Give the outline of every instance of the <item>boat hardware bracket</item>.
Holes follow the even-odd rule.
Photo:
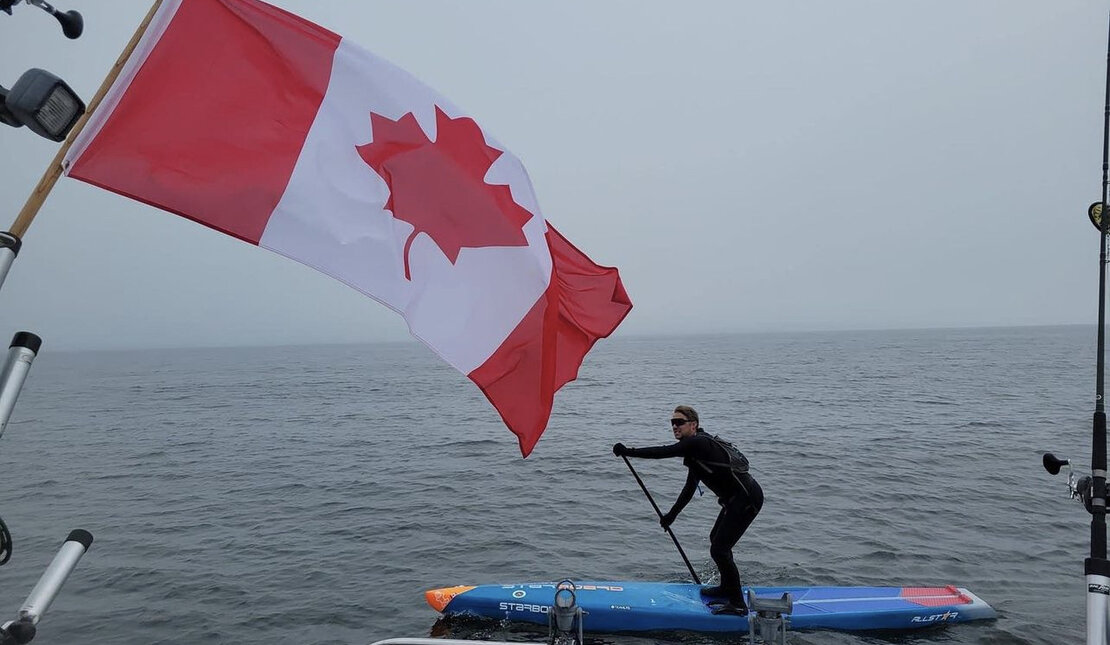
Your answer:
[[[549,624],[549,645],[583,645],[583,610],[576,604],[576,587],[568,578],[557,583],[552,606],[548,614]]]
[[[761,644],[768,645],[786,645],[786,634],[789,621],[788,615],[792,613],[793,605],[793,599],[791,593],[783,593],[781,598],[757,597],[753,591],[749,589],[747,593],[747,602],[749,610],[749,645]]]

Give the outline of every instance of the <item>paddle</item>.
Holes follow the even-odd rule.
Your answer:
[[[650,493],[626,456],[622,455],[622,458],[630,470],[660,519],[662,519],[663,515]],[[700,579],[691,564],[670,527],[665,527],[666,531],[670,536],[692,576],[696,584],[701,585]]]

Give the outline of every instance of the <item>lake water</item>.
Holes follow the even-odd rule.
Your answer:
[[[790,643],[1078,643],[1085,639],[1083,559],[1089,553],[1089,516],[1039,464],[1045,450],[1089,464],[1095,369],[1094,327],[1023,328],[618,338],[600,341],[575,380],[558,393],[549,428],[529,459],[521,459],[516,443],[478,389],[419,344],[55,353],[43,345],[0,446],[0,514],[15,537],[14,555],[0,571],[0,621],[10,620],[70,529],[87,528],[95,541],[40,624],[35,643],[364,643],[402,635],[543,641],[546,632],[491,621],[444,621],[423,601],[424,590],[443,586],[572,578],[683,581],[690,575],[624,463],[609,451],[616,440],[639,447],[672,442],[668,419],[676,403],[695,406],[706,429],[733,441],[747,454],[767,496],[763,511],[734,551],[745,582],[763,585],[954,585],[967,587],[998,609],[1000,619],[902,636],[791,632]],[[693,500],[672,528],[704,580],[715,576],[707,538],[718,508],[709,496]],[[661,506],[668,507],[686,474],[677,460],[634,462]],[[747,643],[746,638],[663,633],[649,638],[597,634],[591,643]]]

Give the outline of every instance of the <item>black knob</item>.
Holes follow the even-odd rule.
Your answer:
[[[61,23],[64,35],[68,38],[75,39],[79,37],[83,31],[83,18],[77,11],[71,10],[63,13],[59,11],[55,10],[53,14],[57,20]]]
[[[1045,453],[1042,460],[1043,466],[1048,473],[1054,475],[1058,474],[1062,466],[1065,465],[1070,464],[1070,460],[1056,458],[1052,453]]]

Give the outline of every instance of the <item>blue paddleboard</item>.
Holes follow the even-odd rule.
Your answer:
[[[784,592],[792,594],[794,608],[788,618],[791,629],[820,629],[850,631],[877,630],[912,630],[942,624],[994,619],[997,613],[985,602],[966,589],[949,586],[945,587],[752,587],[758,597],[780,598]],[[583,627],[588,632],[631,632],[665,630],[683,630],[701,632],[747,632],[748,617],[713,613],[712,599],[700,596],[700,585],[680,583],[626,582],[574,582],[577,605],[584,610]],[[446,616],[465,615],[546,625],[556,589],[556,583],[524,583],[516,584],[448,587],[426,591],[425,596],[429,605]]]

